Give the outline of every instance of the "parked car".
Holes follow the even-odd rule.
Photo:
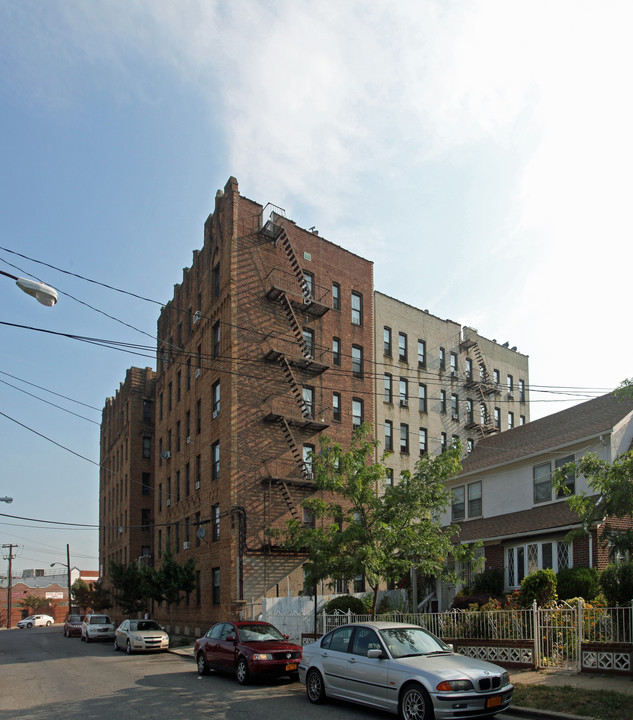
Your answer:
[[[81,640],[88,642],[95,640],[104,640],[106,639],[113,640],[115,635],[115,628],[108,615],[96,613],[90,613],[85,615],[81,627]]]
[[[457,716],[476,718],[491,717],[509,707],[514,689],[505,670],[489,662],[458,655],[445,643],[422,627],[394,622],[369,622],[347,624],[334,629],[319,640],[303,648],[303,657],[299,667],[299,679],[305,684],[308,699],[315,704],[323,703],[327,696],[382,709],[399,715],[402,720],[420,720],[450,718]]]
[[[51,626],[54,622],[54,618],[49,615],[39,614],[34,614],[36,615],[31,615],[21,620],[17,623],[18,628],[30,628],[36,626]]]
[[[246,684],[251,677],[260,676],[274,677],[287,675],[296,679],[302,651],[301,647],[288,641],[288,636],[284,635],[270,623],[259,621],[218,622],[203,637],[196,640],[194,654],[197,664],[198,673],[202,675],[207,674],[211,668],[235,674],[239,684]]]
[[[64,636],[67,637],[77,636],[81,636],[82,621],[84,616],[79,614],[68,614],[65,620],[64,625]]]
[[[127,619],[122,622],[116,630],[114,641],[114,651],[125,649],[129,655],[136,651],[168,650],[169,646],[169,636],[155,620],[147,619]]]

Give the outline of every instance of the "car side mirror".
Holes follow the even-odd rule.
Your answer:
[[[367,656],[368,658],[377,659],[383,657],[383,651],[380,649],[369,649],[367,652]]]

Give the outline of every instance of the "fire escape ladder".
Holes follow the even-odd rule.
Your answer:
[[[286,379],[290,386],[291,390],[304,418],[311,418],[311,413],[309,408],[303,397],[303,392],[301,387],[297,381],[290,365],[285,355],[281,354],[279,358],[279,363]]]
[[[490,378],[485,362],[484,358],[479,347],[478,343],[475,342],[473,346],[473,350],[478,364],[480,368],[480,376],[484,383],[490,383]]]
[[[310,289],[298,260],[293,246],[285,230],[283,228],[277,242],[280,243],[290,263],[293,272],[301,288],[301,292],[304,298],[304,302],[309,305],[312,301],[312,295]]]
[[[474,342],[473,349],[475,357],[480,369],[480,377],[481,381],[476,385],[480,401],[480,405],[483,409],[483,423],[479,424],[479,429],[482,436],[485,436],[487,428],[491,426],[488,404],[484,390],[483,385],[490,386],[490,378],[484,358],[477,342]]]
[[[298,510],[287,485],[285,482],[280,480],[278,483],[283,497],[290,512],[294,519],[299,520],[300,518]]]
[[[308,360],[311,356],[310,350],[304,341],[302,328],[286,293],[282,292],[280,296],[281,305],[291,327],[293,333],[297,341],[301,347],[302,355]]]
[[[295,440],[289,425],[285,418],[280,418],[279,423],[280,427],[297,465],[300,469],[302,475],[305,480],[311,480],[311,475],[304,461],[302,452],[299,448]]]

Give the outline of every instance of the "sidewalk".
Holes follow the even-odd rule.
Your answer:
[[[602,674],[584,673],[575,673],[556,670],[542,670],[538,671],[526,670],[510,670],[510,678],[513,684],[530,685],[542,685],[551,687],[564,686],[586,690],[609,691],[633,695],[633,678],[628,676],[618,676]],[[585,716],[515,706],[511,705],[504,715],[519,714],[536,718],[541,718],[551,720],[594,720]],[[171,647],[169,652],[193,659],[194,645],[193,640],[190,645]],[[176,642],[181,640],[177,637]]]

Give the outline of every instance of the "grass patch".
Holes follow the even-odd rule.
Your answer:
[[[633,699],[631,695],[609,691],[585,690],[568,686],[555,686],[527,685],[515,684],[512,705],[554,711],[590,717],[599,720],[633,720]]]

